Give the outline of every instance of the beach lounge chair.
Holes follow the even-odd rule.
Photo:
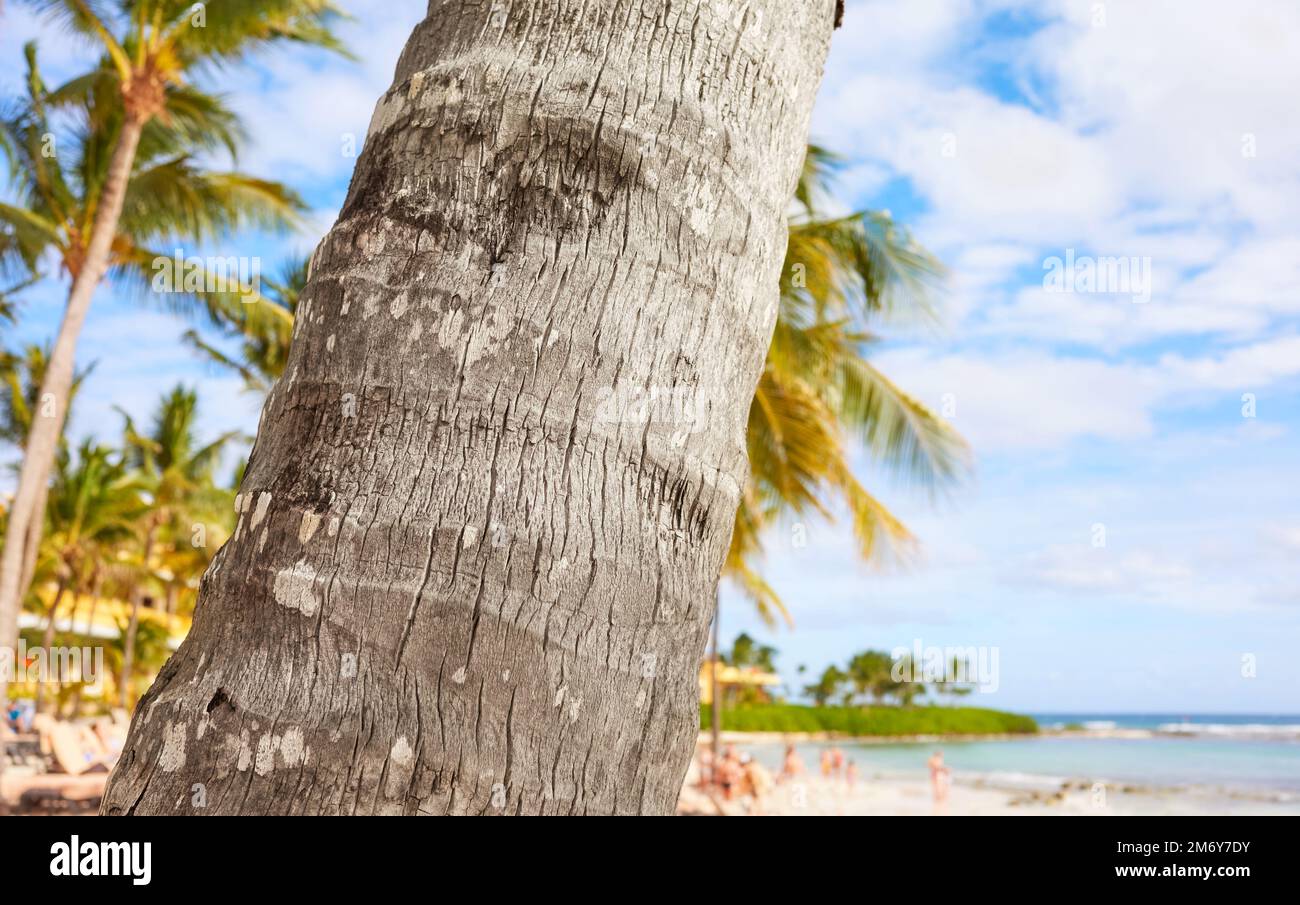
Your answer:
[[[25,737],[1,732],[6,763],[0,774],[0,805],[19,813],[43,812],[86,813],[95,811],[102,796],[110,769],[116,757],[92,727],[60,721],[44,713],[33,720],[34,735]],[[107,720],[106,734],[112,742],[120,729]]]
[[[0,776],[0,798],[6,804],[20,812],[43,811],[51,810],[84,812],[96,809],[103,794],[108,777],[106,773],[81,776],[48,773],[23,775],[7,772]]]
[[[41,751],[39,735],[31,734],[22,735],[14,732],[4,726],[0,731],[0,769],[8,770],[15,769],[39,772],[44,771],[44,758]]]
[[[127,725],[108,719],[99,719],[93,725],[93,730],[106,754],[114,763],[120,755],[124,747],[127,733]]]
[[[86,726],[63,722],[46,715],[38,715],[33,724],[41,736],[41,747],[64,773],[75,777],[90,772],[108,773],[116,759],[109,751],[93,730]]]

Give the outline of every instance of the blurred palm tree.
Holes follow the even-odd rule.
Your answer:
[[[193,77],[238,61],[270,45],[287,42],[343,51],[331,28],[339,12],[329,0],[265,0],[221,3],[210,17],[207,5],[186,0],[28,0],[30,4],[71,33],[94,42],[105,53],[99,67],[50,92],[40,79],[33,48],[28,48],[28,99],[16,130],[0,144],[19,183],[24,203],[5,207],[3,218],[29,266],[34,251],[53,245],[61,250],[63,265],[73,280],[41,394],[66,401],[73,377],[76,346],[96,288],[110,269],[126,272],[155,257],[144,251],[154,240],[177,237],[200,240],[246,224],[282,225],[301,205],[282,185],[231,174],[214,174],[205,179],[189,155],[222,147],[234,154],[241,136],[237,120],[219,98],[196,88]],[[28,441],[0,562],[0,645],[16,639],[23,540],[29,521],[41,519],[35,508],[54,461],[64,416],[38,422]],[[45,120],[47,108],[68,106],[83,112],[79,154],[50,150],[51,132],[39,132],[27,127]],[[79,180],[64,179],[63,160],[70,155]]]
[[[192,540],[196,532],[206,533],[208,523],[220,523],[232,506],[231,491],[216,486],[214,475],[226,445],[242,435],[236,431],[225,433],[205,445],[199,445],[196,433],[198,399],[195,392],[179,385],[162,398],[148,432],[139,431],[128,414],[121,412],[125,420],[123,441],[126,464],[137,477],[148,501],[148,511],[139,521],[141,578],[130,594],[130,616],[126,631],[119,688],[124,707],[130,705],[130,679],[134,666],[134,637],[139,625],[139,608],[153,586],[165,587],[175,574],[160,568],[159,555],[188,542],[193,549],[210,549],[206,539],[201,545]]]
[[[299,196],[282,184],[234,171],[207,170],[196,157],[224,149],[234,155],[243,136],[236,119],[214,98],[198,94],[167,120],[155,119],[144,129],[133,159],[106,265],[109,275],[133,288],[149,287],[156,274],[155,261],[171,259],[174,243],[211,241],[248,226],[281,230],[298,224],[305,207]],[[75,280],[87,266],[89,232],[103,199],[111,150],[122,114],[119,103],[93,75],[50,89],[39,70],[35,44],[24,47],[27,65],[26,96],[12,104],[0,121],[0,134],[17,203],[0,203],[0,235],[7,235],[9,270],[16,270],[18,261],[35,272],[43,255],[52,253],[62,272]],[[279,307],[250,304],[241,288],[209,289],[224,282],[214,274],[202,285],[176,286],[157,301],[179,311],[205,310],[215,323],[239,322],[254,325],[281,317]],[[57,133],[51,114],[69,115],[75,124],[68,134]]]
[[[16,321],[18,304],[17,295],[23,290],[35,282],[35,277],[30,274],[19,277],[6,276],[7,272],[25,266],[17,249],[17,244],[11,234],[0,225],[0,279],[8,280],[0,288],[0,323],[12,324]]]
[[[262,280],[268,302],[287,314],[286,318],[267,319],[258,323],[227,321],[223,323],[227,337],[239,341],[237,357],[233,357],[205,340],[194,330],[187,330],[182,339],[215,366],[235,372],[241,376],[250,392],[266,394],[283,372],[287,358],[292,332],[292,322],[301,292],[307,283],[309,258],[301,255],[290,259],[283,264],[278,280]]]
[[[138,521],[146,511],[138,479],[129,472],[121,456],[109,448],[87,440],[81,444],[74,457],[64,448],[57,459],[46,512],[46,529],[42,538],[40,571],[50,574],[57,587],[47,611],[42,647],[48,651],[52,646],[58,609],[65,594],[72,593],[74,602],[79,594],[97,590],[103,565],[115,546],[134,537]],[[43,694],[43,683],[37,683],[36,706],[40,710]]]
[[[848,676],[836,666],[832,664],[826,667],[814,683],[805,686],[803,690],[804,694],[813,700],[816,706],[825,706],[838,694],[843,693]]]
[[[852,683],[856,698],[869,697],[877,704],[892,691],[894,686],[891,675],[894,660],[885,651],[868,650],[854,655],[849,661],[847,668],[848,680]]]
[[[117,634],[104,640],[105,664],[104,669],[108,674],[117,676],[119,682],[124,672],[127,639],[130,638],[132,669],[142,671],[148,674],[156,674],[162,667],[172,652],[169,631],[163,623],[145,620],[138,623],[133,634],[129,634],[129,619],[117,618]],[[120,700],[128,697],[119,686],[118,693]]]
[[[39,389],[47,366],[49,354],[48,348],[30,343],[16,354],[0,348],[0,441],[21,448],[25,443],[34,418],[40,409]],[[73,397],[94,368],[93,364],[74,375]]]
[[[724,573],[751,599],[766,622],[790,618],[784,603],[759,572],[763,532],[782,517],[831,516],[836,505],[848,511],[860,556],[871,561],[907,556],[915,542],[908,530],[852,473],[850,440],[857,440],[877,462],[933,491],[961,477],[969,462],[967,445],[950,426],[869,363],[873,323],[899,319],[928,320],[935,316],[928,296],[944,277],[944,268],[886,213],[870,211],[827,217],[823,206],[838,159],[822,148],[810,144],[796,193],[781,284],[777,323],[749,414],[747,438],[751,477],[743,493]]]
[[[49,356],[48,349],[32,344],[15,353],[0,348],[0,442],[11,444],[19,450],[24,449],[34,419],[39,416],[50,416],[49,405],[42,402],[39,395]],[[24,589],[30,588],[34,579],[44,521],[29,522],[27,534],[23,541],[24,550],[21,581]],[[70,398],[70,406],[85,379],[93,369],[93,364],[74,375]],[[38,511],[44,514],[49,488],[45,486],[38,497]],[[63,434],[59,438],[59,455],[66,453]],[[32,603],[30,595],[25,594],[22,603]]]
[[[24,254],[15,231],[7,222],[0,221],[0,323],[12,323],[16,321],[17,307],[16,295],[36,280],[32,264]],[[11,162],[14,158],[9,137],[4,129],[0,129],[0,156]]]

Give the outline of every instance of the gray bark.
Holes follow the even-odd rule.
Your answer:
[[[786,217],[831,30],[835,1],[744,0],[545,0],[496,4],[435,0],[400,57],[393,87],[380,101],[341,216],[315,253],[285,376],[269,396],[238,501],[239,525],[204,577],[193,631],[142,701],[104,800],[104,813],[665,813],[673,809],[698,730],[697,675],[745,470],[744,421],[774,321]],[[669,418],[609,417],[635,391],[683,392],[705,416],[693,426]]]

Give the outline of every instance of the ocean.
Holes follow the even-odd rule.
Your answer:
[[[1137,729],[1164,733],[1226,737],[1268,737],[1300,739],[1300,715],[1270,715],[1212,714],[1190,715],[1183,713],[1128,714],[1080,713],[1065,714],[1052,713],[1048,714],[1031,714],[1042,729],[1056,729],[1079,725],[1091,729]]]
[[[1003,786],[1050,789],[1069,781],[1144,788],[1191,788],[1265,797],[1279,801],[1300,801],[1300,715],[1118,714],[1034,714],[1043,730],[1080,725],[1095,731],[1143,730],[1145,737],[1028,737],[1022,739],[933,743],[839,743],[846,755],[856,761],[863,775],[922,776],[929,753],[940,747],[956,777]],[[771,768],[779,768],[779,744],[754,753]],[[802,756],[814,771],[822,744],[808,744]]]

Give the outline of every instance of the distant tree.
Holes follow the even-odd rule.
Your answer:
[[[768,672],[776,672],[775,659],[778,652],[775,647],[758,644],[748,633],[740,633],[734,641],[729,656],[724,657],[724,661],[734,666],[750,666]]]
[[[888,683],[886,683],[887,694],[895,699],[901,706],[910,707],[915,699],[925,694],[926,688],[922,681],[922,664],[915,663],[910,654],[905,654],[893,662]]]
[[[971,694],[974,688],[971,678],[973,674],[973,665],[966,659],[960,656],[954,655],[947,665],[946,675],[940,680],[931,682],[931,690],[937,695],[946,695],[951,698],[954,704],[958,698]]]
[[[848,664],[847,674],[858,697],[869,697],[878,704],[891,689],[890,680],[892,661],[886,652],[874,650],[867,650],[852,657]]]
[[[15,353],[0,349],[0,442],[12,445],[20,451],[25,448],[34,420],[46,407],[41,398],[41,389],[49,358],[49,350],[34,343]],[[22,604],[26,606],[36,605],[35,596],[28,593],[35,575],[44,521],[44,515],[39,519],[30,520],[23,545],[21,584],[24,589]],[[83,382],[93,368],[94,364],[74,374],[69,400],[70,408]],[[41,488],[37,498],[39,512],[44,514],[50,489],[46,486]],[[61,433],[58,439],[58,455],[66,455],[65,439]]]
[[[130,680],[134,669],[134,637],[139,625],[139,608],[152,584],[166,585],[166,579],[156,570],[157,561],[166,550],[168,539],[189,538],[192,526],[219,519],[230,509],[230,494],[214,484],[214,470],[226,445],[241,435],[236,431],[225,433],[201,447],[197,440],[198,402],[196,393],[179,385],[162,398],[149,431],[139,432],[130,417],[125,415],[124,441],[128,461],[148,495],[151,510],[142,520],[141,569],[150,578],[137,584],[130,597],[131,611],[124,646],[120,688],[124,705],[129,705]]]
[[[813,684],[804,687],[805,694],[812,698],[817,706],[824,706],[833,698],[842,692],[848,676],[836,666],[832,664],[827,666],[817,681]]]
[[[31,526],[39,523],[74,381],[76,349],[96,288],[106,277],[129,282],[152,277],[157,248],[173,249],[172,240],[206,240],[249,226],[277,228],[296,223],[305,205],[283,185],[239,173],[209,172],[198,163],[212,151],[237,152],[244,132],[221,98],[195,88],[192,76],[234,63],[270,45],[291,42],[340,49],[330,27],[337,13],[326,0],[222,3],[209,19],[200,4],[128,1],[32,0],[32,4],[77,37],[96,43],[104,52],[97,66],[56,88],[49,87],[40,73],[35,44],[26,45],[26,92],[0,116],[0,155],[7,160],[13,199],[0,204],[0,264],[36,269],[36,262],[53,256],[72,283],[39,392],[56,405],[50,417],[35,420],[29,433],[0,551],[0,645],[16,643],[19,608],[26,593],[24,555]],[[178,307],[231,307],[240,293],[168,293]],[[59,122],[69,123],[67,148],[50,154],[50,138]],[[262,306],[245,305],[241,316],[260,317]]]
[[[113,450],[87,440],[77,449],[75,457],[63,448],[57,459],[46,512],[46,528],[41,545],[41,564],[57,585],[47,611],[42,646],[48,653],[53,644],[57,613],[65,594],[77,595],[94,590],[98,583],[102,562],[108,559],[115,545],[132,538],[137,520],[146,512],[139,485]],[[43,683],[37,683],[36,708],[41,710],[44,694]]]
[[[775,659],[778,652],[773,646],[759,644],[753,637],[743,632],[734,639],[730,652],[721,655],[722,662],[735,667],[756,669],[768,673],[776,673]],[[735,704],[743,705],[769,702],[772,698],[769,689],[750,685],[742,685],[728,688],[728,700]]]

